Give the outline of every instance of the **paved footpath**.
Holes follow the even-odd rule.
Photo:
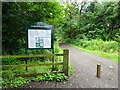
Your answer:
[[[98,56],[94,54],[88,53],[81,50],[75,48],[71,46],[64,43],[60,44],[60,46],[63,50],[64,49],[68,48],[70,52],[70,61],[75,70],[75,75],[69,77],[69,80],[64,82],[51,82],[47,83],[43,82],[32,82],[24,86],[18,88],[118,88],[118,63],[116,62],[114,62],[108,59]],[[96,67],[98,63],[101,64],[101,78],[97,78],[96,75]]]

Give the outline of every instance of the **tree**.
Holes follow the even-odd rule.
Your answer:
[[[114,38],[118,38],[119,34],[118,36],[119,24],[120,20],[118,19],[120,15],[119,14],[119,2],[104,2],[100,3],[96,2],[84,2],[80,3],[75,3],[67,4],[65,10],[65,15],[66,21],[64,23],[64,27],[63,25],[64,30],[62,31],[66,32],[64,34],[65,37],[69,38],[69,40],[78,38],[81,39],[88,39],[88,40],[92,39],[96,39],[98,38],[104,40],[118,40]]]
[[[2,25],[3,23],[2,31],[3,35],[2,44],[3,52],[7,52],[12,55],[13,54],[15,54],[19,49],[24,48],[25,48],[25,25],[34,22],[46,22],[46,23],[55,25],[55,28],[60,25],[63,21],[62,6],[60,3],[56,2],[3,2],[2,9]],[[59,25],[57,25],[58,23]]]

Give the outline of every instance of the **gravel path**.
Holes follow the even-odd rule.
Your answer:
[[[69,80],[64,82],[48,82],[50,83],[42,82],[32,82],[22,87],[19,88],[118,88],[118,63],[116,62],[114,62],[108,59],[98,56],[94,54],[88,53],[78,49],[71,47],[71,46],[64,43],[60,44],[60,46],[62,49],[68,48],[70,52],[70,61],[75,70],[75,75],[69,77]],[[98,63],[101,64],[101,78],[97,78],[96,75],[96,67]]]

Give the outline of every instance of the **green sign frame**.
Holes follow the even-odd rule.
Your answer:
[[[53,49],[54,48],[53,44],[54,46],[54,26],[52,25],[46,24],[48,23],[39,22],[35,22],[31,24],[28,24],[26,27],[26,49]],[[51,30],[51,47],[47,48],[42,47],[41,48],[40,43],[43,43],[44,46],[44,42],[40,42],[38,43],[39,45],[38,46],[40,47],[37,47],[37,42],[36,44],[36,48],[30,48],[29,45],[28,39],[29,40],[28,36],[29,38],[28,34],[28,30],[33,30],[31,31],[38,30],[42,30],[40,31],[45,30],[43,31],[47,30],[47,31]],[[42,40],[41,38],[40,40]],[[37,38],[36,37],[36,39],[37,39]],[[43,38],[43,40],[44,40],[44,39]]]

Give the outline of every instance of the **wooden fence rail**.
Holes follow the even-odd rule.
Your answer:
[[[51,65],[62,65],[64,63],[43,63],[41,64],[26,64],[14,65],[2,65],[2,67],[15,67],[13,68],[18,67],[25,67],[38,66]],[[0,67],[1,67],[1,66],[0,65]]]
[[[0,56],[0,58],[21,58],[34,57],[45,57],[58,56],[63,56],[63,54],[43,54],[41,55],[10,55],[4,56]]]
[[[63,62],[61,63],[49,63],[35,64],[27,64],[13,65],[0,65],[0,67],[15,67],[13,68],[18,67],[27,67],[36,66],[40,66],[47,65],[45,66],[52,65],[63,65],[63,70],[64,74],[68,76],[68,71],[69,67],[68,69],[69,61],[69,50],[68,49],[64,49],[63,54],[49,54],[35,55],[14,55],[10,56],[12,55],[6,56],[0,56],[0,58],[23,58],[36,57],[45,57],[58,56],[63,56]],[[20,76],[22,75],[17,75]],[[28,76],[27,74],[26,76]],[[32,73],[32,75],[33,75],[33,74]],[[25,75],[24,74],[24,76],[25,76]],[[29,74],[29,76],[30,76],[30,75]]]

